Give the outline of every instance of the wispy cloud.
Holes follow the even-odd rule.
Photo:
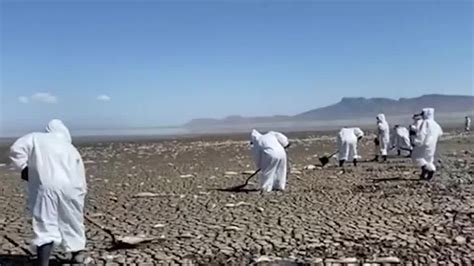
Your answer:
[[[29,103],[29,101],[28,97],[24,96],[20,96],[19,98],[18,96],[18,101],[23,104],[25,104]]]
[[[111,101],[111,97],[107,95],[103,94],[96,97],[98,98],[95,98],[99,101],[101,101],[106,102]]]
[[[58,102],[58,98],[50,93],[48,92],[39,92],[34,94],[30,97],[30,99],[31,101],[36,102],[50,104],[54,104]]]

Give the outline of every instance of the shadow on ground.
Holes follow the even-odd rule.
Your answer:
[[[36,265],[35,262],[36,262],[35,258],[25,255],[10,255],[0,254],[0,265],[3,266],[15,266],[19,265],[32,266]],[[56,258],[51,258],[49,265],[51,266],[55,266],[64,265],[64,261],[62,262]]]

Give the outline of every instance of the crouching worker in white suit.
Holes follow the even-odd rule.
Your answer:
[[[433,176],[436,170],[434,163],[434,158],[436,151],[436,147],[438,139],[443,133],[442,129],[439,125],[434,119],[434,108],[424,108],[422,114],[422,121],[418,130],[414,143],[412,158],[415,164],[423,170],[420,176],[423,179],[431,179]]]
[[[392,136],[392,142],[391,140],[392,146],[393,144],[392,149],[397,149],[397,153],[399,157],[402,153],[403,150],[409,154],[411,154],[412,148],[410,138],[410,133],[408,129],[404,127],[395,124],[394,128],[394,132]]]
[[[345,161],[352,161],[355,167],[357,165],[357,159],[359,158],[357,150],[357,146],[358,142],[364,135],[363,131],[359,128],[342,128],[338,134],[337,140],[339,151],[339,166],[343,168]]]
[[[48,265],[53,246],[61,246],[68,252],[72,252],[74,262],[81,263],[77,260],[83,259],[86,240],[83,219],[84,198],[86,194],[86,183],[84,166],[80,154],[72,144],[69,131],[60,120],[52,120],[48,125],[45,133],[31,133],[20,138],[11,146],[10,155],[13,164],[22,171],[22,178],[28,181],[28,207],[32,215],[32,224],[34,235],[32,243],[37,249],[38,261],[37,265]]]
[[[271,131],[264,135],[260,134],[257,130],[253,130],[251,134],[251,139],[252,149],[257,168],[260,168],[260,184],[262,191],[269,192],[273,190],[284,190],[286,186],[287,172],[287,155],[285,150],[290,144],[286,136],[278,132]]]

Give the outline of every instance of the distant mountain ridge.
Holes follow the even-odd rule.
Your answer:
[[[468,112],[474,110],[474,96],[460,95],[451,95],[431,94],[413,98],[401,98],[397,100],[386,98],[368,98],[360,97],[354,98],[346,97],[342,98],[340,102],[325,107],[313,109],[303,113],[292,116],[287,116],[281,115],[266,117],[253,117],[231,116],[221,119],[203,118],[205,119],[195,119],[185,124],[185,127],[227,126],[261,123],[289,122],[308,121],[318,121],[346,119],[357,118],[355,119],[374,117],[379,113],[383,113],[390,115],[410,115],[419,111],[424,107],[432,107],[436,109],[436,113],[445,113]]]

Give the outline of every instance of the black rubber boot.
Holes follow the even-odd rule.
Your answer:
[[[43,266],[49,266],[49,261],[51,254],[53,250],[53,242],[50,243],[46,244],[45,244],[41,246],[37,247],[37,252],[38,260],[36,265]]]
[[[345,162],[345,160],[339,160],[339,167],[343,167],[343,166]]]
[[[435,171],[427,171],[427,180],[431,180],[433,177],[435,173]]]
[[[424,166],[421,168],[421,172],[422,171],[420,175],[420,179],[423,179],[423,181],[426,177],[428,173],[427,169],[426,171],[426,166]]]
[[[353,159],[353,164],[356,168],[357,166],[357,159]]]
[[[401,156],[401,150],[398,150],[397,153],[398,156]]]
[[[387,155],[383,155],[382,158],[383,158],[383,162],[386,162],[387,160]]]

